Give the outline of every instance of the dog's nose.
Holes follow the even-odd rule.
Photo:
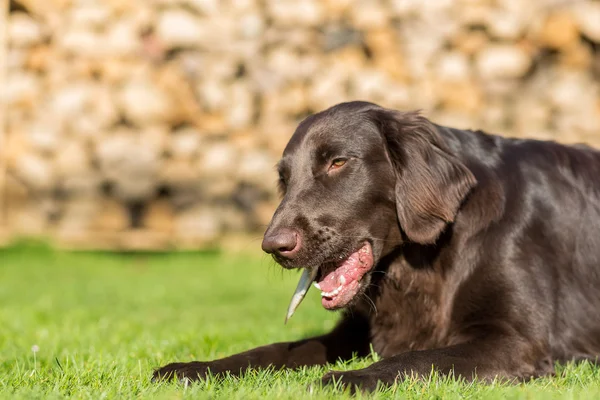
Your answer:
[[[300,238],[296,230],[285,228],[281,228],[272,233],[270,233],[264,237],[262,244],[263,251],[270,254],[275,254],[287,258],[292,258],[300,250]]]

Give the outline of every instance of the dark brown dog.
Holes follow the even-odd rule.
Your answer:
[[[291,368],[328,363],[369,354],[369,344],[384,359],[362,370],[327,373],[322,382],[338,381],[368,390],[410,375],[427,376],[433,368],[443,374],[451,373],[469,379],[527,379],[554,373],[554,362],[596,358],[600,353],[600,152],[581,146],[571,147],[549,142],[500,138],[477,131],[458,130],[435,125],[418,114],[394,111],[364,102],[343,103],[303,120],[291,139],[279,164],[282,200],[264,237],[263,246],[284,268],[317,268],[315,279],[322,291],[322,305],[329,309],[346,309],[338,326],[330,333],[302,341],[269,345],[216,361],[170,364],[156,371],[155,377],[202,378],[207,372],[241,374],[248,368]]]

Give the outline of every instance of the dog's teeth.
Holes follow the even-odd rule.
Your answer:
[[[313,285],[316,289],[321,290],[321,289],[318,283],[316,282],[314,282]]]
[[[330,292],[326,292],[322,291],[321,294],[322,297],[333,297],[338,295],[341,290],[343,286],[344,285],[340,285],[339,287],[334,290]]]
[[[342,275],[339,280],[342,286],[343,285],[346,283],[346,278]]]

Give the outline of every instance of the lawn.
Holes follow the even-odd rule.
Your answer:
[[[286,308],[298,275],[293,272],[284,272],[269,259],[256,252],[232,254],[202,253],[146,254],[71,253],[54,251],[42,246],[22,245],[8,250],[0,250],[0,397],[5,398],[214,398],[237,399],[264,398],[339,398],[347,395],[334,389],[316,389],[311,393],[307,388],[331,366],[293,371],[253,373],[241,379],[228,379],[222,382],[209,381],[187,386],[171,383],[152,384],[149,379],[152,369],[168,362],[217,358],[270,342],[295,339],[323,332],[334,326],[336,315],[321,309],[316,291],[312,291],[288,324],[283,324]],[[374,396],[384,398],[540,398],[600,398],[600,370],[584,364],[559,367],[557,376],[514,386],[469,384],[438,378],[425,382],[405,381]],[[337,365],[334,368],[356,368],[367,365],[372,359]]]

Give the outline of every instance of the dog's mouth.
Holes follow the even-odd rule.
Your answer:
[[[306,294],[312,282],[321,292],[321,301],[324,308],[331,310],[341,308],[349,304],[352,300],[359,292],[361,288],[361,282],[365,276],[373,267],[373,252],[370,242],[365,242],[360,248],[344,258],[341,262],[333,263],[326,263],[317,267],[307,267],[303,272],[289,307],[286,321],[290,318]]]
[[[317,289],[321,290],[322,304],[325,309],[336,309],[346,306],[358,293],[360,289],[360,282],[364,276],[373,266],[373,256],[371,246],[367,241],[360,249],[352,253],[340,263],[321,266],[314,285]]]

